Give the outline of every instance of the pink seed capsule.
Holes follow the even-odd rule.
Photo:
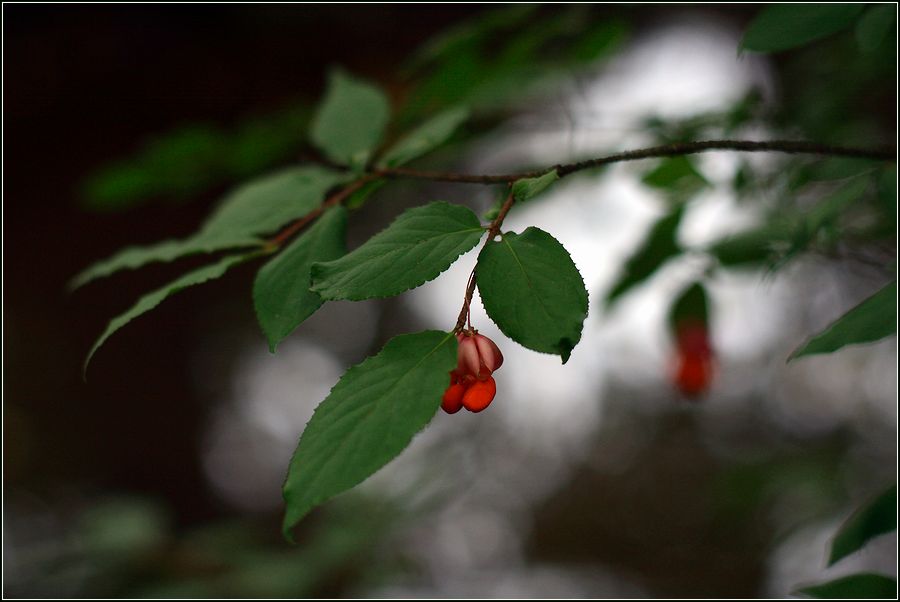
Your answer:
[[[464,374],[470,374],[477,377],[480,371],[481,365],[481,360],[479,356],[477,344],[472,336],[465,336],[458,346],[458,359],[457,372]]]
[[[481,363],[491,374],[502,366],[503,360],[503,356],[498,346],[492,340],[485,336],[477,333],[473,338],[477,347]]]

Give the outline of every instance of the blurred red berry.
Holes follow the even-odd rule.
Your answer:
[[[676,345],[677,353],[673,379],[675,385],[684,396],[692,398],[698,397],[706,393],[710,386],[714,373],[715,366],[714,355],[706,324],[700,321],[686,321],[676,326]]]

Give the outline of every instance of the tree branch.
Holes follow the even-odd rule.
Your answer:
[[[266,249],[275,250],[319,216],[327,209],[343,202],[366,184],[379,178],[398,179],[414,179],[458,183],[493,184],[512,183],[521,179],[539,177],[555,169],[560,178],[579,171],[614,163],[652,158],[667,157],[695,154],[708,151],[773,152],[847,157],[889,161],[896,161],[896,148],[871,149],[830,145],[803,141],[777,140],[767,141],[724,140],[682,142],[617,153],[573,163],[557,165],[538,170],[508,174],[483,175],[433,171],[422,171],[406,168],[380,168],[367,173],[330,196],[317,209],[289,225],[266,243]],[[488,241],[494,238],[514,201],[511,192],[500,212],[490,227]],[[467,290],[467,304],[471,299],[475,285],[473,277]]]
[[[562,177],[582,170],[614,163],[652,158],[695,154],[708,151],[767,152],[837,156],[877,160],[894,161],[896,157],[896,149],[869,149],[829,145],[811,142],[782,140],[764,141],[729,140],[709,140],[677,143],[617,153],[583,161],[558,165],[538,170],[508,174],[482,175],[432,171],[422,171],[405,168],[384,168],[370,172],[379,177],[395,179],[401,178],[460,183],[493,184],[513,182],[520,179],[538,177],[554,169]]]

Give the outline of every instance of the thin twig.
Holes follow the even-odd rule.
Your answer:
[[[292,223],[268,241],[264,248],[271,250],[277,249],[306,226],[317,218],[329,208],[340,204],[365,185],[378,178],[373,174],[367,174],[334,193],[329,197],[318,207],[308,214]]]
[[[487,175],[432,171],[422,171],[406,168],[382,168],[371,173],[384,178],[402,178],[461,183],[492,184],[513,182],[520,179],[538,177],[556,169],[558,176],[562,177],[583,170],[613,163],[651,158],[687,155],[710,151],[767,152],[837,156],[892,161],[896,160],[896,149],[869,149],[821,144],[812,142],[783,140],[763,141],[729,140],[709,140],[677,143],[617,153],[583,161],[558,165],[538,170],[516,173]]]
[[[555,169],[560,178],[582,170],[619,162],[694,154],[708,151],[773,152],[849,157],[890,161],[896,161],[896,149],[869,149],[831,145],[802,141],[776,140],[768,141],[724,140],[709,140],[677,143],[617,153],[583,161],[557,165],[538,170],[508,174],[485,175],[432,171],[422,171],[405,168],[382,168],[367,173],[326,199],[316,210],[294,222],[267,242],[266,250],[275,250],[323,213],[326,209],[341,203],[366,184],[379,178],[398,179],[414,179],[460,183],[490,184],[511,183],[521,179],[539,177]],[[491,225],[488,240],[493,239],[499,231],[500,224],[514,201],[510,195]],[[474,289],[474,280],[467,289],[467,298],[471,299],[471,293]]]

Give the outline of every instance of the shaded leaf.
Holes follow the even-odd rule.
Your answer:
[[[869,573],[861,573],[840,578],[821,584],[800,589],[797,593],[804,594],[814,598],[825,599],[865,599],[869,598],[888,599],[897,597],[897,580],[885,576]]]
[[[383,187],[389,181],[385,179],[377,179],[368,182],[350,195],[343,204],[349,209],[356,209],[364,205],[370,197]]]
[[[392,167],[400,166],[433,150],[446,142],[469,116],[469,110],[463,107],[459,107],[445,111],[429,120],[400,140],[387,151],[379,163],[383,166]]]
[[[609,19],[601,22],[582,35],[578,36],[572,51],[573,56],[576,60],[586,62],[594,61],[611,55],[627,39],[629,30],[627,23],[621,19]]]
[[[358,167],[365,165],[374,150],[380,142],[390,115],[390,108],[388,100],[382,91],[374,85],[353,77],[339,70],[335,70],[330,73],[328,89],[318,109],[311,125],[311,141],[332,160]]]
[[[347,174],[316,166],[302,166],[285,169],[265,177],[254,180],[238,188],[227,196],[216,210],[206,221],[199,234],[200,239],[238,243],[260,235],[273,233],[293,220],[301,218],[319,206],[328,190],[350,178]]]
[[[184,200],[212,186],[255,175],[296,154],[301,144],[299,133],[304,130],[309,120],[310,111],[305,106],[295,106],[243,122],[233,131],[226,132],[212,125],[198,124],[176,129],[151,138],[139,151],[129,158],[104,167],[89,175],[82,184],[81,194],[84,206],[94,210],[124,210],[152,198],[163,198],[167,200]]]
[[[313,290],[326,299],[333,300],[343,299],[358,300],[396,295],[433,279],[446,269],[462,254],[474,247],[484,232],[476,215],[464,206],[442,202],[433,203],[405,211],[385,230],[377,234],[354,251],[337,260],[312,265]]]
[[[438,331],[427,331],[393,338],[377,355],[348,370],[316,410],[303,433],[292,459],[284,488],[286,507],[283,528],[286,537],[291,540],[291,529],[313,507],[363,481],[399,454],[431,419],[440,405],[443,392],[449,383],[448,374],[456,365],[457,342],[452,334]]]
[[[136,205],[152,194],[155,188],[155,181],[150,172],[144,166],[130,162],[123,162],[109,165],[89,176],[82,185],[83,207],[97,211],[105,211],[125,209]]]
[[[749,25],[741,42],[741,50],[748,50],[758,52],[775,52],[797,47],[830,35],[848,27],[854,22],[864,8],[864,4],[771,4],[762,9]]]
[[[787,245],[793,229],[789,224],[772,222],[753,229],[728,236],[714,243],[706,249],[707,253],[715,257],[723,267],[749,267],[757,264],[771,262],[775,257],[778,247]]]
[[[588,311],[588,296],[581,275],[565,248],[549,234],[537,228],[529,227],[521,235],[511,232],[505,233],[500,241],[489,241],[479,255],[476,270],[478,288],[486,312],[504,334],[527,348],[540,352],[560,355],[564,364],[580,338],[584,320]]]
[[[708,295],[705,288],[701,282],[696,282],[685,289],[674,301],[669,313],[669,324],[673,331],[677,330],[678,325],[688,321],[697,321],[703,324],[708,324]]]
[[[135,269],[152,262],[168,262],[191,253],[211,252],[217,249],[202,249],[192,238],[183,240],[165,240],[149,246],[134,246],[123,249],[111,257],[93,264],[72,278],[68,284],[68,290],[74,290],[96,279],[105,277],[124,269]]]
[[[787,361],[803,356],[834,352],[847,345],[859,344],[873,342],[896,333],[896,280],[895,280],[850,310],[791,354]]]
[[[878,180],[878,195],[882,205],[888,215],[892,216],[891,223],[895,222],[897,213],[897,177],[896,166],[890,166],[883,171]]]
[[[346,208],[338,206],[327,211],[305,232],[259,270],[253,286],[254,305],[259,323],[268,340],[270,351],[274,353],[278,344],[323,304],[323,298],[309,290],[311,282],[310,270],[313,263],[337,258],[345,253]]]
[[[895,3],[870,6],[858,20],[855,31],[857,42],[861,50],[866,53],[872,53],[878,50],[896,24],[897,7]]]
[[[605,301],[609,305],[633,287],[647,279],[670,258],[680,254],[682,250],[676,239],[683,212],[683,206],[679,205],[673,211],[656,222],[641,245],[626,262],[623,273],[609,291]]]
[[[186,239],[163,241],[149,246],[129,247],[106,259],[92,265],[74,277],[68,287],[75,289],[95,279],[108,276],[123,269],[135,269],[151,262],[167,262],[190,254],[207,253],[233,248],[260,246],[263,242],[258,235],[273,233],[289,222],[301,217],[318,207],[327,191],[347,178],[345,174],[313,166],[286,169],[252,181],[238,188],[228,195],[196,234]]]
[[[823,160],[819,161],[809,169],[809,180],[816,181],[844,179],[866,173],[876,169],[883,163],[876,161],[867,159],[844,157],[830,157]]]
[[[700,188],[710,184],[695,167],[692,161],[687,156],[676,156],[669,158],[663,159],[658,166],[643,177],[642,182],[647,185],[673,193],[688,194],[694,192]]]
[[[541,193],[548,187],[559,179],[558,172],[554,169],[536,178],[529,178],[517,180],[513,185],[512,190],[516,202],[523,202],[528,200]]]
[[[103,333],[94,344],[86,357],[83,368],[85,375],[90,361],[96,352],[111,335],[135,318],[153,309],[170,296],[188,287],[203,283],[220,277],[231,267],[260,255],[257,253],[228,256],[213,264],[208,265],[183,275],[174,281],[140,298],[136,304],[124,313],[112,319]]]
[[[873,538],[897,529],[897,488],[895,484],[882,494],[859,509],[843,524],[833,540],[829,561],[830,565],[860,549]]]

